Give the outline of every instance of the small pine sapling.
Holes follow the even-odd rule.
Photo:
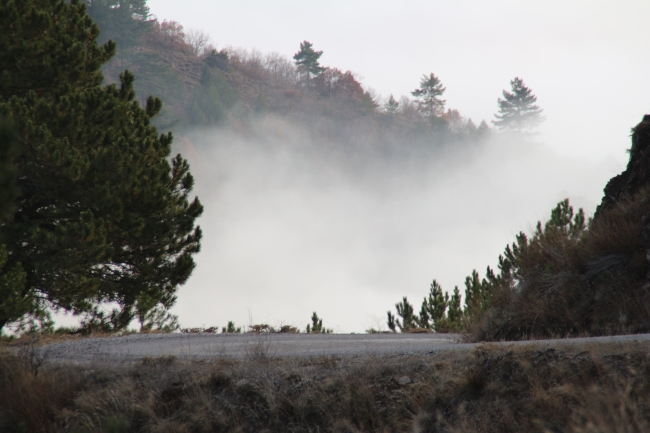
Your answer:
[[[237,333],[241,333],[241,327],[236,327],[233,321],[228,321],[228,323],[226,327],[222,327],[222,333],[230,334]]]

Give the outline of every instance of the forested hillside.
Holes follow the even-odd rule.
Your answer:
[[[420,79],[414,75],[413,99],[403,97],[398,101],[391,95],[385,99],[363,86],[356,73],[333,66],[321,65],[321,53],[313,43],[296,41],[296,54],[292,60],[274,53],[266,54],[238,48],[215,49],[209,42],[210,37],[206,33],[184,29],[181,23],[173,21],[158,21],[151,17],[145,0],[120,1],[88,0],[89,13],[100,27],[100,41],[112,40],[118,43],[117,55],[103,69],[107,81],[115,82],[121,70],[128,69],[138,77],[134,87],[142,100],[151,94],[159,96],[164,104],[162,114],[155,123],[162,128],[174,127],[177,132],[226,124],[245,130],[251,120],[260,115],[274,115],[303,126],[320,139],[339,143],[354,142],[365,146],[404,145],[407,137],[410,145],[436,145],[448,142],[474,142],[491,131],[485,121],[478,125],[455,109],[446,106],[443,96],[445,87],[433,73],[426,74]]]

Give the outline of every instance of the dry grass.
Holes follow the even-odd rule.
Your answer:
[[[560,232],[552,231],[544,233],[519,261],[519,284],[514,287],[499,287],[494,294],[491,307],[471,331],[473,341],[519,340],[533,338],[560,338],[569,336],[630,334],[650,332],[650,284],[647,251],[650,244],[647,217],[650,213],[650,191],[644,189],[634,196],[620,201],[601,214],[579,238],[571,238]]]
[[[629,163],[626,171],[611,179],[605,189],[605,196],[588,229],[576,236],[565,230],[550,230],[538,231],[523,253],[515,259],[516,273],[514,286],[509,280],[495,289],[489,310],[474,323],[470,337],[475,341],[490,341],[573,336],[625,334],[650,332],[650,173],[647,169],[650,156],[650,115],[633,129]]]
[[[448,352],[426,355],[406,355],[389,357],[282,359],[272,357],[261,348],[251,353],[248,359],[237,361],[220,359],[213,362],[182,362],[170,357],[144,359],[138,363],[115,367],[100,365],[68,366],[44,365],[36,375],[23,356],[4,352],[0,360],[0,431],[59,432],[354,432],[522,432],[646,432],[649,425],[650,359],[647,345],[629,343],[625,345],[605,344],[572,348],[535,346],[513,347],[483,345],[471,352]]]

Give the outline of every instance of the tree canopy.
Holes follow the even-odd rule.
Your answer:
[[[98,28],[86,12],[86,5],[76,0],[25,0],[4,2],[0,7],[0,68],[3,72],[0,90],[0,117],[8,118],[16,127],[16,140],[20,152],[13,160],[18,173],[16,209],[10,219],[0,225],[0,237],[6,245],[7,256],[1,273],[20,265],[25,273],[25,288],[11,296],[14,303],[29,302],[31,314],[49,308],[89,315],[101,324],[124,329],[136,316],[143,322],[174,304],[177,287],[186,281],[195,266],[192,255],[200,249],[201,230],[193,223],[203,210],[199,200],[188,201],[193,184],[188,164],[179,154],[170,161],[172,133],[159,134],[149,121],[162,107],[160,99],[149,97],[144,108],[135,100],[134,75],[127,71],[120,74],[120,85],[101,86],[103,78],[100,68],[115,52],[115,43],[110,42],[97,46]],[[21,318],[0,308],[0,328]],[[99,312],[97,307],[108,301],[118,306],[108,315]]]
[[[446,90],[439,78],[432,73],[431,74],[423,76],[420,82],[420,87],[412,92],[411,93],[417,100],[419,112],[423,115],[430,118],[439,117],[443,114],[446,101],[440,98]]]
[[[154,21],[150,19],[149,7],[145,4],[147,0],[86,0],[88,13],[101,30],[98,40],[100,43],[112,40],[117,43],[118,49],[118,55],[122,61],[126,53],[129,53],[139,42],[141,38],[151,27]]]
[[[315,51],[313,48],[313,44],[307,41],[300,42],[300,51],[296,53],[293,57],[296,66],[299,73],[305,82],[309,83],[313,79],[319,76],[327,69],[319,65],[319,60],[323,53],[323,51]]]
[[[535,134],[535,128],[539,126],[545,119],[542,115],[542,110],[539,106],[535,105],[537,98],[525,84],[521,78],[516,77],[510,82],[511,88],[511,92],[504,90],[503,95],[504,99],[498,98],[499,113],[495,115],[496,119],[491,122],[501,130],[505,130],[514,131],[526,135],[531,135]]]

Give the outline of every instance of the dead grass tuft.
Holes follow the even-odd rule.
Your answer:
[[[429,432],[566,432],[597,433],[607,431],[638,432],[647,431],[650,414],[646,397],[650,389],[650,358],[647,344],[605,344],[576,347],[548,347],[538,344],[526,346],[483,345],[470,352],[448,352],[430,355],[406,355],[385,357],[292,359],[269,358],[264,363],[230,360],[199,363],[161,358],[145,360],[118,368],[104,365],[66,366],[43,365],[37,376],[24,366],[18,354],[3,352],[0,364],[0,387],[7,392],[0,393],[0,431],[18,431],[21,425],[29,432],[97,431],[206,432],[317,432]]]

